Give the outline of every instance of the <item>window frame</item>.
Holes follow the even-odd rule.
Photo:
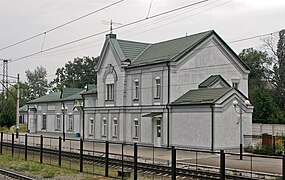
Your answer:
[[[94,132],[94,119],[91,117],[89,120],[90,125],[89,128],[89,135],[92,136],[93,136]]]
[[[119,119],[115,118],[113,120],[113,131],[112,136],[114,137],[118,137],[118,120]]]
[[[138,118],[134,118],[133,121],[133,139],[138,139],[139,137],[139,119]]]
[[[102,133],[101,133],[103,137],[107,137],[107,120],[108,119],[104,118],[102,120]]]
[[[58,113],[56,115],[56,126],[55,130],[58,131],[60,131],[61,127],[61,115],[62,114]]]
[[[154,98],[156,99],[160,99],[161,97],[161,79],[158,75],[155,79],[155,97]]]
[[[140,94],[140,83],[138,79],[135,79],[134,82],[134,98],[132,99],[137,100],[139,100],[140,96],[139,92]]]
[[[73,114],[68,114],[68,122],[67,126],[68,124],[67,128],[68,127],[67,131],[73,131],[73,124],[74,118]]]
[[[109,83],[111,84],[106,84],[106,95],[105,100],[108,101],[114,101],[114,83]]]
[[[42,114],[42,130],[47,130],[47,116],[44,112],[44,114]]]

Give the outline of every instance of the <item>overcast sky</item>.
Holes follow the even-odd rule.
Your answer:
[[[285,28],[285,0],[210,0],[202,4],[169,14],[148,20],[125,28],[119,29],[114,31],[118,39],[122,39],[146,42],[157,42],[192,34],[213,29],[227,42],[264,34],[276,32]],[[119,1],[117,0],[25,0],[1,0],[0,5],[0,49],[24,39],[44,32],[50,29],[110,4]],[[160,13],[166,11],[200,1],[198,0],[125,0],[116,5],[68,25],[48,33],[44,36],[40,36],[34,39],[8,49],[0,51],[0,59],[9,59],[13,60],[34,53],[53,47],[87,36],[108,30],[109,26],[102,23],[102,20],[108,21],[112,20],[117,23],[126,24],[147,17],[151,1],[152,1],[149,17]],[[48,80],[54,79],[55,70],[59,67],[63,67],[66,62],[72,60],[76,57],[89,56],[99,56],[105,37],[105,33],[89,39],[31,57],[14,62],[9,63],[9,76],[15,76],[18,72],[23,80],[25,80],[25,71],[28,69],[33,70],[40,65],[46,68],[48,72]],[[250,47],[260,48],[262,44],[260,38],[251,40],[228,44],[238,54],[242,49]],[[2,74],[2,62],[0,72]]]

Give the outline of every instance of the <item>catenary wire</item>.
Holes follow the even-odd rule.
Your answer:
[[[25,42],[46,34],[53,31],[65,26],[79,20],[96,13],[106,9],[115,5],[124,1],[125,0],[120,0],[118,1],[113,3],[96,10],[84,15],[74,19],[65,23],[55,27],[43,32],[38,34],[25,39],[12,44],[2,48],[0,48],[0,51],[3,51],[4,50],[12,47]]]
[[[104,34],[109,32],[109,30],[107,30],[87,36],[81,38],[65,43],[49,48],[42,51],[37,52],[18,58],[11,61],[12,62],[14,62],[34,56],[39,54],[45,52],[65,46],[88,39],[99,35]],[[176,11],[194,6],[208,1],[210,0],[203,0],[201,1],[200,1],[193,3],[177,8],[167,11],[148,17],[148,19],[145,19],[145,18],[134,21],[131,22],[117,27],[114,27],[113,30],[119,29],[130,26],[134,24],[135,24],[151,19],[167,14],[172,13]]]

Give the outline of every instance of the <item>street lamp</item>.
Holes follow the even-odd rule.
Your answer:
[[[66,107],[64,103],[63,102],[61,109],[63,116],[63,141],[65,141],[65,113],[66,113],[68,109],[67,105]]]
[[[240,123],[240,160],[242,160],[243,146],[243,139],[242,126],[243,128],[242,123],[242,114],[247,112],[247,107],[251,105],[250,101],[248,100],[243,101],[245,102],[234,100],[233,103],[234,108],[237,113],[239,113],[239,122],[237,123]],[[239,111],[238,112],[237,107],[239,107]]]

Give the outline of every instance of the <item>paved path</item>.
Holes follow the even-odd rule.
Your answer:
[[[243,160],[239,160],[239,154],[226,154],[226,168],[242,170],[258,172],[266,173],[270,173],[282,175],[282,159],[275,159],[271,157],[263,158],[265,157],[254,157],[244,156]],[[208,153],[187,151],[177,150],[177,164],[184,167],[188,165],[200,165],[219,168],[220,166],[220,155],[217,153]],[[158,164],[171,165],[171,150],[148,147],[138,147],[138,152],[139,162],[144,162]],[[96,142],[86,141],[84,143],[84,154],[94,154],[103,156],[105,151],[105,146],[104,142],[100,143]],[[67,137],[66,141],[62,142],[62,146],[63,150],[68,151],[75,152],[79,152],[80,143],[79,138],[71,137]],[[110,157],[119,157],[122,153],[122,144],[114,144],[110,143],[109,149]],[[53,138],[44,138],[44,148],[48,148],[57,149],[59,144],[57,136]],[[39,146],[40,142],[39,135],[32,135],[33,137],[28,137],[28,145]],[[123,150],[124,156],[133,156],[133,146],[125,145]],[[21,135],[17,140],[15,137],[15,143],[24,144],[24,136]],[[11,135],[4,134],[4,141],[11,141]],[[50,134],[49,137],[53,137]]]

